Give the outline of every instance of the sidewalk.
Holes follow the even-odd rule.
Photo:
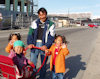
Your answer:
[[[88,63],[86,71],[85,71],[82,79],[100,79],[100,32],[98,32],[98,35],[95,46],[94,47],[92,54]]]

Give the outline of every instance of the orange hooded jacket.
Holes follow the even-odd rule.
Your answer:
[[[58,73],[64,73],[65,71],[65,56],[69,54],[69,50],[67,48],[63,48],[61,46],[58,52],[58,55],[56,56],[55,65],[55,72]],[[56,54],[54,54],[56,46],[55,45],[54,43],[49,50],[48,56],[49,55],[51,55],[50,64],[50,71],[52,71],[53,67],[53,63],[54,55]]]

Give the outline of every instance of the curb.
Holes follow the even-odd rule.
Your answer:
[[[59,30],[66,29],[64,30],[69,29],[82,28],[89,28],[86,26],[78,26],[76,27],[56,27],[55,30]],[[17,31],[15,32],[26,30],[24,31],[28,31],[30,29],[28,28],[21,28],[23,29],[18,29],[6,30],[0,30],[0,32],[14,32]]]
[[[7,37],[8,37],[10,33],[21,33],[19,34],[24,35],[28,34],[29,28],[21,28],[23,29],[11,30],[4,30],[0,31],[0,38]],[[89,27],[85,27],[81,26],[82,27],[59,27],[55,28],[55,31],[65,30],[72,29],[76,29],[87,28]],[[2,34],[3,34],[3,35],[2,36]]]
[[[25,30],[28,31],[30,29],[28,28],[23,29],[25,28],[21,29],[18,29],[14,30],[16,29],[8,30],[0,30],[0,32],[15,32],[16,30],[16,32]]]

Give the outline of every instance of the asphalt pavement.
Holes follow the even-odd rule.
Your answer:
[[[100,32],[98,32],[98,36],[96,41],[96,45],[95,43],[94,48],[91,56],[86,69],[85,71],[82,79],[100,79]]]
[[[98,36],[94,45],[93,51],[90,53],[92,53],[88,62],[88,64],[84,73],[83,77],[79,79],[100,79],[100,67],[99,69],[100,65],[100,56],[99,58],[100,54],[99,52],[100,52],[99,46],[100,48],[100,32],[98,32]],[[6,36],[10,35],[4,32],[8,32],[11,33],[17,31],[15,32],[19,32],[23,33],[23,36],[25,34],[26,36],[27,32],[25,31],[28,31],[28,29],[20,29],[18,30],[10,30],[4,31],[0,31],[0,38],[4,37],[8,37]],[[56,31],[63,29],[66,30],[67,29],[71,29],[74,27],[72,27],[67,28],[56,28]],[[3,32],[4,33],[6,34],[4,35],[2,35]],[[77,28],[81,28],[80,27],[77,27]],[[21,31],[24,30],[25,32]],[[29,57],[29,53],[28,56],[26,57]],[[83,28],[85,27],[81,27],[82,28]],[[87,27],[86,26],[86,28],[87,28]],[[75,29],[76,28],[74,28],[74,29]],[[99,29],[99,28],[98,27],[98,29]]]

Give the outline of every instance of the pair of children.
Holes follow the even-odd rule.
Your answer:
[[[50,49],[45,50],[45,52],[48,56],[51,55],[50,64],[50,69],[52,72],[52,79],[63,79],[63,74],[65,71],[65,56],[69,54],[69,52],[67,48],[66,43],[65,37],[64,37],[60,35],[59,35],[55,37],[55,42],[50,48]],[[20,45],[20,42],[16,41],[14,43],[14,51],[19,58],[20,58],[21,54],[24,59],[24,57],[23,53],[20,53],[23,51],[24,45]],[[20,64],[24,65],[22,64],[24,64],[23,60]],[[19,66],[19,70],[21,67],[23,66]],[[14,56],[10,56],[13,58],[14,58]],[[18,64],[19,63],[15,64],[18,65]],[[26,58],[25,60],[27,60]]]
[[[21,35],[19,33],[17,34],[11,34],[9,38],[9,42],[6,48],[5,47],[6,52],[10,53],[8,57],[10,57],[13,61],[16,66],[17,66],[16,71],[17,69],[17,73],[16,78],[22,78],[24,75],[25,78],[29,77],[32,73],[33,72],[33,68],[35,68],[34,64],[29,60],[25,57],[24,53],[24,49],[25,45],[24,44],[20,39],[21,39]],[[30,69],[31,69],[31,71],[27,70]],[[29,65],[31,66],[28,66]]]

